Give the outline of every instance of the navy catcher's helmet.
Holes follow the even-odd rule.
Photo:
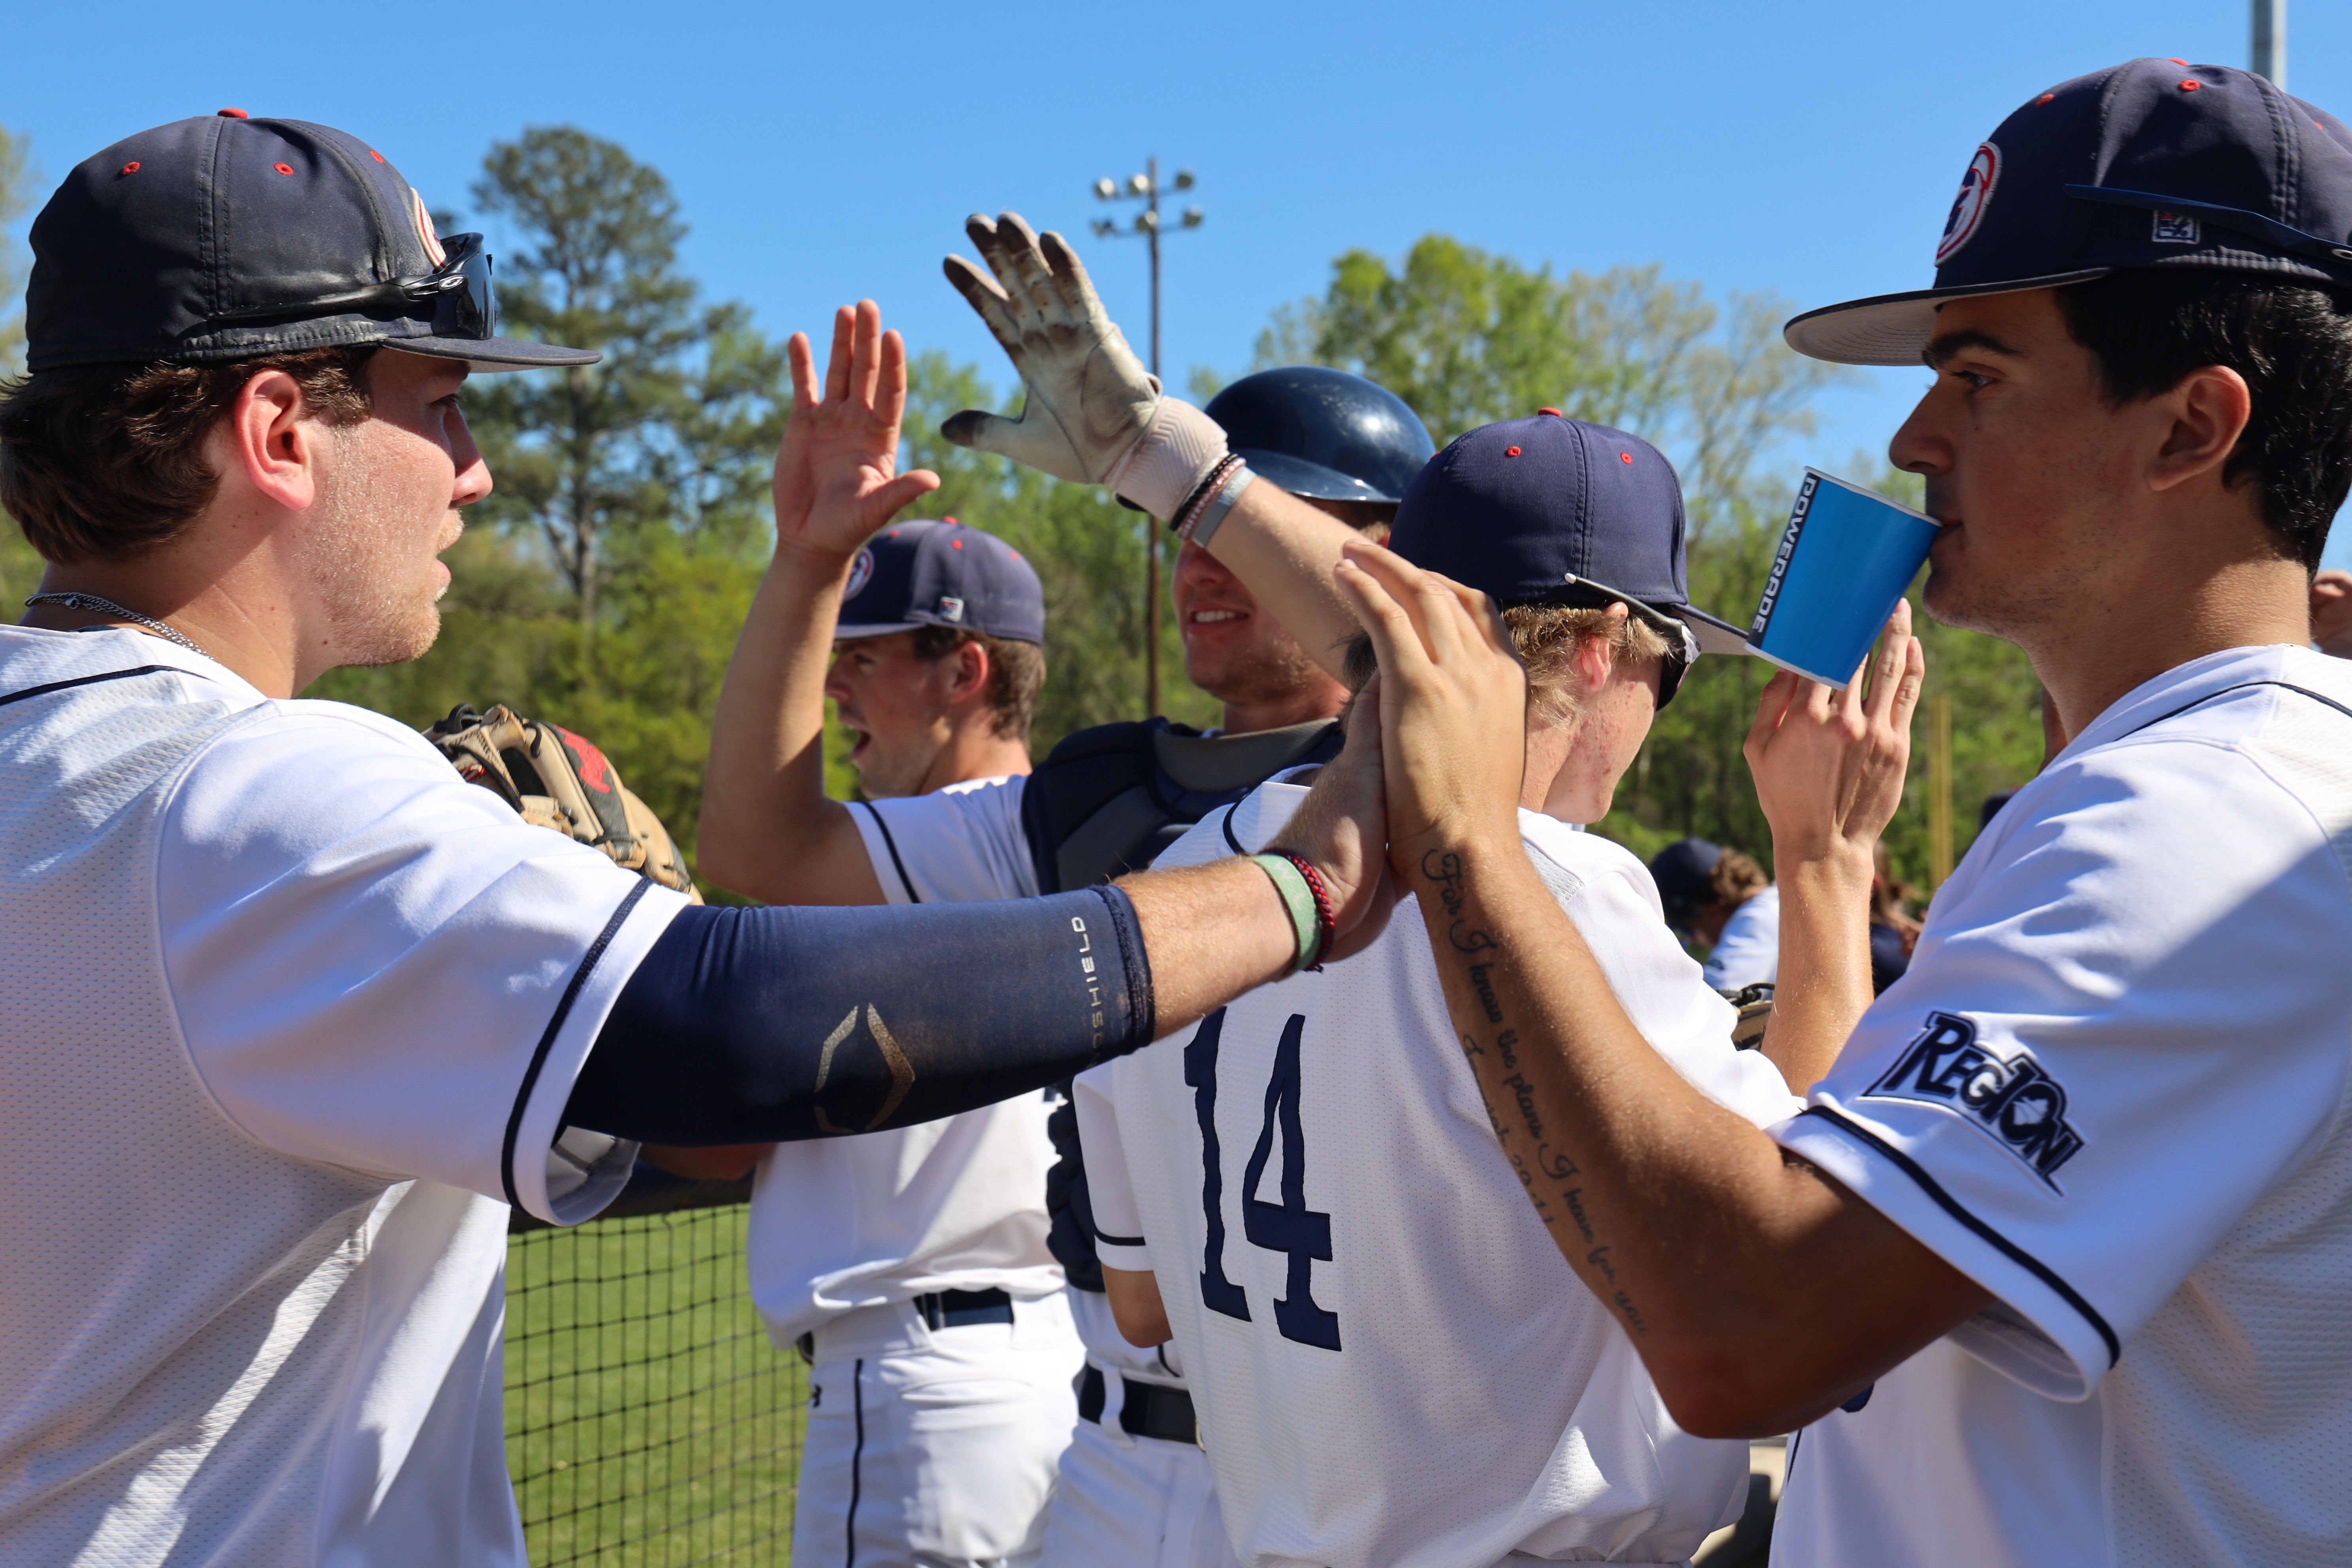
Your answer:
[[[1224,429],[1230,447],[1245,459],[1253,471],[1284,490],[1309,500],[1395,504],[1408,482],[1434,453],[1433,443],[1419,418],[1402,399],[1364,377],[1328,367],[1296,366],[1262,372],[1234,382],[1210,401],[1204,411]]]

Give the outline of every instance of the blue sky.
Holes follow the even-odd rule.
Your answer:
[[[1323,289],[1331,258],[1358,245],[1394,257],[1428,230],[1561,268],[1655,261],[1713,289],[1773,290],[1801,307],[1927,283],[1934,239],[1970,151],[2011,107],[2053,82],[2138,54],[2243,65],[2249,42],[2246,0],[1976,0],[1967,6],[1830,0],[1801,5],[1648,0],[1644,4],[1092,5],[609,4],[604,0],[212,13],[199,31],[187,7],[130,0],[107,8],[18,5],[8,22],[10,72],[0,111],[51,177],[130,131],[225,105],[338,124],[379,144],[436,206],[463,209],[484,148],[534,123],[568,122],[619,142],[670,177],[692,226],[686,259],[713,295],[747,300],[771,331],[823,326],[835,304],[871,293],[917,347],[941,347],[1008,380],[992,345],[937,272],[968,211],[1009,208],[1074,234],[1100,211],[1089,184],[1139,169],[1147,154],[1197,171],[1206,225],[1168,241],[1165,353],[1174,383],[1194,363],[1237,370],[1274,306]],[[2333,111],[2352,112],[2352,7],[2303,2],[2290,16],[2289,87]],[[1882,448],[1925,374],[1886,369],[1827,399],[1814,459],[1840,468],[1857,448]],[[1087,238],[1083,249],[1115,312],[1142,342],[1147,293],[1141,245]],[[2330,558],[2352,565],[2352,530]]]

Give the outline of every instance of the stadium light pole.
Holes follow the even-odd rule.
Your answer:
[[[1090,226],[1097,237],[1140,237],[1146,240],[1149,258],[1150,304],[1150,367],[1154,376],[1161,378],[1160,279],[1161,193],[1155,155],[1147,161],[1147,170],[1120,182],[1107,177],[1097,180],[1091,189],[1104,203],[1139,198],[1145,205],[1126,226],[1114,219],[1095,219]],[[1160,550],[1160,531],[1156,525],[1147,530],[1146,635],[1146,719],[1160,710],[1159,665],[1160,615],[1159,582]],[[1200,205],[1185,207],[1176,226],[1184,229],[1197,228],[1205,217]],[[1189,191],[1196,183],[1192,170],[1178,170],[1171,183],[1172,191]]]
[[[2251,70],[2284,91],[2286,88],[2286,0],[2252,0]]]

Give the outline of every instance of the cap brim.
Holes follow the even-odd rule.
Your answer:
[[[2100,268],[2021,279],[1878,296],[1825,307],[1796,316],[1784,324],[1783,338],[1789,347],[1807,356],[1833,363],[1861,365],[1900,366],[1919,364],[1932,337],[1937,308],[1946,300],[2058,287],[2106,276],[2116,268]]]
[[[924,626],[936,623],[908,621],[896,624],[870,624],[843,623],[836,626],[834,635],[835,640],[851,640],[882,637],[914,631]]]
[[[505,338],[474,339],[426,336],[384,339],[380,346],[409,353],[463,361],[475,372],[494,373],[534,369],[576,367],[598,363],[602,353]]]
[[[1714,616],[1687,605],[1671,607],[1667,612],[1684,621],[1690,628],[1702,654],[1750,655],[1756,651],[1748,644],[1745,631]]]

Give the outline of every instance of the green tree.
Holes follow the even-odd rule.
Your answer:
[[[468,395],[475,426],[499,482],[481,513],[491,524],[537,533],[573,592],[579,623],[593,632],[607,574],[634,552],[664,548],[663,535],[712,534],[714,543],[740,550],[755,536],[765,491],[764,464],[775,447],[784,406],[782,354],[754,330],[744,306],[699,304],[697,285],[678,270],[677,248],[686,231],[666,179],[616,145],[568,127],[537,127],[491,149],[472,194],[482,211],[508,220],[520,242],[499,268],[504,329],[530,338],[602,351],[602,363],[568,371],[493,377]]]

